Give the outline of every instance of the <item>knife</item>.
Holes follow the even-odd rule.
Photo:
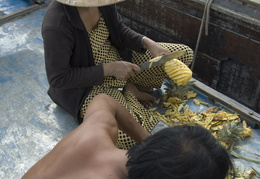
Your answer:
[[[165,62],[169,60],[178,58],[186,54],[186,52],[184,49],[183,51],[179,51],[173,52],[169,54],[157,57],[154,58],[146,62],[139,64],[139,67],[143,70],[151,68],[157,66],[164,64]],[[160,60],[155,60],[158,59]]]

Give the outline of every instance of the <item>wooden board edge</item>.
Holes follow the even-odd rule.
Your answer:
[[[245,120],[255,127],[259,127],[260,125],[260,114],[252,110],[238,102],[215,90],[199,81],[193,78],[192,79],[191,81],[195,81],[193,87],[204,94],[220,103],[229,108],[233,110],[241,116],[239,117],[243,120]]]

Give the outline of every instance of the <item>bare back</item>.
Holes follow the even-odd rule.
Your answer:
[[[96,111],[89,116],[79,127],[73,131],[57,144],[54,149],[43,158],[23,177],[24,179],[35,178],[39,179],[42,178],[55,178],[70,179],[74,178],[81,179],[103,179],[107,178],[120,179],[126,178],[125,173],[126,151],[115,148],[114,140],[111,140],[110,134],[106,133],[106,128],[110,129],[111,134],[113,137],[113,132],[117,137],[117,126],[112,127],[103,120],[108,120],[109,115],[113,116],[105,111]]]
[[[127,160],[126,151],[118,149],[115,144],[117,140],[118,129],[121,129],[134,138],[138,143],[150,135],[142,126],[138,124],[130,113],[120,104],[112,98],[104,94],[98,94],[91,102],[87,110],[82,124],[66,136],[46,155],[29,170],[21,179],[60,179],[58,178],[65,179],[105,179],[109,178],[118,179],[123,179],[127,178],[127,170],[125,165]]]

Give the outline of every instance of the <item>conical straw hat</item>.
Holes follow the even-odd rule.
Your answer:
[[[108,5],[113,4],[124,1],[125,0],[55,0],[57,1],[64,4],[72,6],[81,7],[95,7],[104,6]]]

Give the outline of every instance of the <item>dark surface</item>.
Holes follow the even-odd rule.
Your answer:
[[[260,56],[260,15],[259,6],[247,5],[237,1],[223,0],[215,0],[210,11],[209,28],[209,36],[204,35],[204,29],[203,31],[194,68],[194,77],[202,82],[236,100],[259,113],[260,111],[260,64],[259,60]],[[135,30],[146,35],[151,38],[157,41],[183,43],[195,49],[197,39],[205,3],[205,0],[177,0],[173,1],[167,0],[161,1],[157,0],[145,1],[139,1],[129,0],[119,4],[118,5],[120,12],[124,17],[126,23]]]

